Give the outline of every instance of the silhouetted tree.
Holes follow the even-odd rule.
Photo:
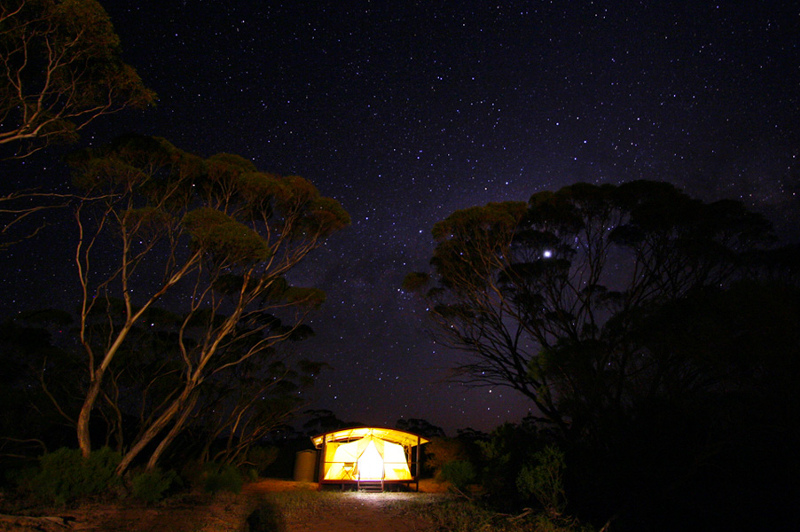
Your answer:
[[[707,203],[690,198],[669,184],[640,181],[617,186],[580,184],[533,195],[528,203],[507,202],[457,211],[433,228],[437,244],[431,261],[433,273],[408,274],[403,287],[421,292],[428,303],[438,339],[466,354],[455,376],[475,386],[509,386],[528,396],[538,406],[538,421],[556,429],[557,441],[566,452],[565,486],[571,503],[583,514],[603,523],[616,514],[614,526],[624,530],[700,527],[757,528],[767,523],[781,525],[794,518],[789,500],[798,493],[789,477],[800,469],[796,453],[800,397],[792,383],[799,377],[796,326],[799,306],[794,248],[774,249],[770,224],[735,201]],[[489,461],[492,467],[505,465],[503,446],[480,444],[494,453]],[[504,494],[508,484],[498,483],[489,490]]]
[[[80,131],[100,116],[117,112],[126,108],[143,108],[155,102],[156,95],[144,85],[133,67],[123,62],[120,55],[120,44],[109,17],[101,5],[94,0],[4,0],[0,5],[0,138],[0,159],[25,157],[55,142],[67,142],[76,140]],[[47,225],[38,215],[47,210],[67,207],[73,198],[70,194],[31,190],[16,190],[0,195],[0,249],[36,235]]]
[[[80,381],[69,377],[76,376],[80,368],[79,361],[67,346],[59,344],[55,337],[70,326],[72,319],[68,313],[50,309],[23,312],[0,323],[0,365],[4,369],[0,374],[0,400],[4,406],[0,415],[0,457],[6,456],[18,459],[32,456],[67,444],[66,436],[72,431],[74,420],[71,416],[80,397]]]
[[[344,421],[338,418],[332,411],[325,409],[312,409],[304,412],[309,418],[303,425],[307,435],[311,437],[321,434],[345,428],[363,426],[363,423],[355,421]]]
[[[530,397],[546,420],[558,427],[567,439],[593,435],[605,416],[621,415],[638,396],[661,392],[656,379],[672,363],[631,340],[632,319],[651,312],[654,307],[710,286],[721,286],[737,278],[740,257],[770,241],[770,225],[761,217],[747,211],[740,203],[726,201],[706,204],[690,198],[666,183],[639,181],[618,186],[578,184],[553,192],[536,193],[528,202],[495,203],[456,212],[434,226],[433,235],[438,243],[431,262],[435,274],[409,273],[404,282],[404,289],[421,291],[428,302],[438,340],[467,354],[455,377],[475,386],[509,386]]]
[[[422,436],[429,439],[432,438],[442,438],[446,437],[445,431],[440,427],[434,425],[427,421],[427,420],[415,418],[402,418],[397,420],[396,424],[396,428]]]
[[[254,357],[219,374],[206,385],[214,391],[203,394],[211,397],[204,400],[192,419],[192,424],[203,428],[208,435],[203,455],[204,460],[242,465],[248,458],[250,449],[276,429],[284,426],[297,411],[309,404],[297,392],[313,384],[325,364],[302,359],[293,361],[295,353],[284,343],[270,349],[269,356]],[[298,327],[288,339],[299,342],[311,330],[306,327]],[[212,450],[212,445],[220,443],[220,438],[224,438],[224,445]]]

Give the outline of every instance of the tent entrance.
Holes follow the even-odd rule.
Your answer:
[[[384,467],[384,460],[378,451],[374,441],[371,441],[358,459],[357,463],[358,469],[356,473],[359,480],[383,480],[385,476]]]

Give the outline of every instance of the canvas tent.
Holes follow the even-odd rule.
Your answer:
[[[337,483],[341,484],[371,482],[390,482],[411,483],[418,477],[419,449],[427,440],[417,435],[398,430],[372,427],[358,427],[345,429],[324,434],[312,438],[315,447],[321,451],[320,456],[319,481],[323,483]]]

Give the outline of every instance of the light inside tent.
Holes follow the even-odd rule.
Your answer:
[[[361,480],[379,480],[384,478],[384,460],[377,449],[374,441],[370,441],[365,450],[358,459],[358,475]]]

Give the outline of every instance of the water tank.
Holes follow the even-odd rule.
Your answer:
[[[297,452],[296,455],[294,470],[294,480],[300,482],[315,482],[315,473],[317,457],[317,451],[309,449]]]

